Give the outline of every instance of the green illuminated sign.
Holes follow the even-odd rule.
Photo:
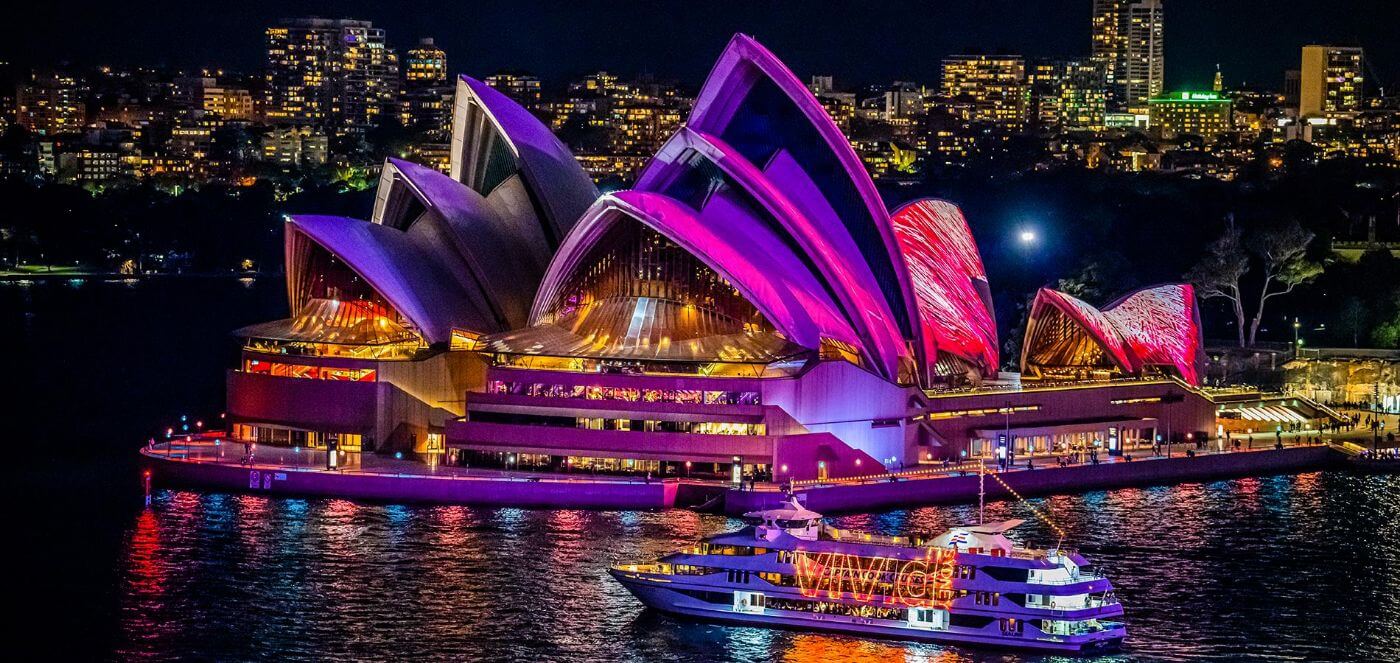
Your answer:
[[[1228,100],[1221,97],[1218,93],[1208,92],[1190,92],[1185,91],[1172,94],[1174,95],[1152,100],[1155,101],[1164,101],[1168,102],[1175,101],[1202,102],[1223,102]]]

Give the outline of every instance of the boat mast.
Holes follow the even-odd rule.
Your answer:
[[[985,488],[985,460],[979,460],[979,525],[984,524]]]

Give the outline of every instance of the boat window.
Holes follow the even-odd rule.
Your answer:
[[[999,581],[1003,581],[1023,583],[1028,582],[1034,582],[1030,576],[1032,571],[1022,568],[1001,567],[993,566],[988,566],[983,568],[983,572],[987,575]]]
[[[765,596],[759,592],[754,592],[734,591],[733,608],[734,612],[755,613],[763,613],[765,605]]]
[[[948,625],[948,611],[932,608],[909,608],[908,625],[913,628],[938,629],[946,629]]]
[[[950,615],[949,620],[950,625],[954,626],[972,628],[982,628],[992,623],[995,618],[988,616],[979,615],[959,614],[954,613]]]
[[[1000,618],[1000,630],[1005,635],[1021,635],[1024,630],[1024,621],[1013,618]]]

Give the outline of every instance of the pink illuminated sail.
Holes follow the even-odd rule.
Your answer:
[[[927,374],[932,375],[940,354],[945,353],[960,357],[977,367],[985,375],[995,374],[998,364],[998,344],[995,320],[989,299],[985,270],[972,234],[960,210],[954,205],[945,201],[926,199],[905,205],[892,215],[895,232],[915,295],[920,325],[920,345]]]
[[[1102,367],[1102,362],[1096,363],[1095,347],[1110,364],[1125,373],[1138,374],[1148,367],[1168,368],[1188,384],[1199,385],[1204,364],[1203,344],[1194,290],[1189,284],[1168,284],[1135,291],[1100,310],[1072,296],[1046,288],[1039,291],[1032,306],[1023,347],[1022,372],[1032,374],[1046,370]]]

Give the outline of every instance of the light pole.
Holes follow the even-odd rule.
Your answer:
[[[1300,346],[1299,336],[1300,328],[1300,321],[1296,316],[1293,322],[1294,339],[1293,346],[1295,359],[1299,356]]]
[[[1005,443],[1007,447],[1006,451],[1008,460],[1003,470],[1009,470],[1012,462],[1010,459],[1014,456],[1014,443],[1010,435],[1010,420],[1012,408],[1012,401],[1007,400],[1005,410]]]

